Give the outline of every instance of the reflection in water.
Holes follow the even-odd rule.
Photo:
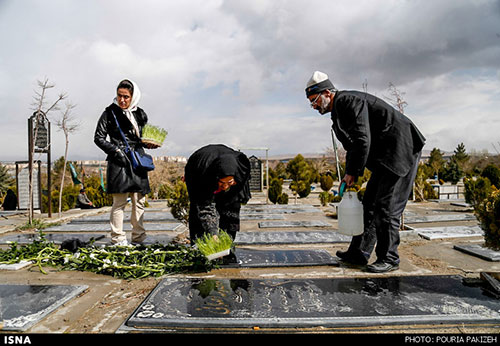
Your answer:
[[[459,276],[429,276],[407,277],[384,277],[331,279],[271,279],[267,280],[249,279],[166,279],[138,311],[134,323],[140,322],[141,318],[158,316],[165,321],[186,322],[194,320],[198,323],[219,323],[229,324],[231,320],[240,321],[250,318],[265,321],[269,319],[277,323],[286,323],[285,319],[338,318],[374,318],[387,317],[389,321],[395,321],[401,318],[411,318],[418,321],[421,316],[441,316],[473,313],[490,318],[500,318],[500,301],[486,297],[479,286],[465,286]]]
[[[187,311],[192,314],[198,316],[229,315],[235,314],[240,315],[246,312],[250,312],[251,302],[248,292],[251,284],[248,280],[240,279],[201,279],[192,283],[191,299],[188,304]]]

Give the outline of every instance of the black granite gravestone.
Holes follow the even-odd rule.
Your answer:
[[[318,208],[304,206],[296,207],[292,208],[291,206],[283,206],[271,208],[270,206],[266,208],[258,207],[249,207],[241,209],[241,215],[256,214],[256,215],[263,214],[287,214],[308,213],[318,213],[322,211]]]
[[[83,242],[89,242],[93,237],[94,239],[107,234],[99,233],[64,233],[53,233],[45,234],[45,239],[50,242],[57,244],[61,244],[64,240],[74,238],[78,239]],[[13,234],[0,237],[0,244],[7,244],[11,243],[16,242],[21,245],[30,244],[34,241],[39,241],[40,239],[39,234]],[[96,241],[96,244],[102,243],[110,240],[102,239]]]
[[[338,261],[325,250],[259,250],[236,248],[235,253],[238,263],[242,267],[280,267],[287,266],[289,267],[304,266],[338,265]]]
[[[326,222],[322,221],[316,221],[265,221],[259,222],[259,228],[299,228],[320,227],[331,227],[332,225]]]
[[[454,245],[454,249],[458,250],[465,253],[478,257],[485,260],[495,262],[500,261],[500,251],[493,250],[485,247],[485,246],[478,244],[457,244],[459,245]]]
[[[475,216],[472,214],[440,214],[423,215],[419,215],[412,213],[409,214],[405,213],[404,221],[409,224],[418,223],[440,222],[459,221],[470,221],[477,220]]]
[[[53,311],[63,304],[74,298],[88,288],[88,286],[44,285],[12,285],[0,284],[0,329],[8,331],[25,331]]]
[[[78,239],[83,242],[88,242],[93,238],[97,238],[103,235],[106,237],[98,240],[93,243],[97,246],[102,245],[111,245],[109,234],[91,233],[65,233],[61,232],[59,233],[51,233],[45,234],[46,240],[55,244],[61,244],[64,240],[71,239]],[[36,240],[40,240],[39,234],[18,234],[16,235],[7,235],[3,237],[0,237],[0,244],[8,244],[16,241],[19,245],[30,244]],[[164,244],[170,243],[175,237],[175,235],[169,234],[147,234],[146,238],[143,242],[144,245],[149,245],[157,243]]]
[[[484,231],[482,230],[480,226],[450,226],[446,227],[440,227],[418,228],[414,229],[418,235],[426,239],[431,240],[437,239],[456,238],[479,237],[484,235]]]
[[[240,220],[242,221],[255,220],[285,220],[285,219],[284,215],[278,214],[241,214],[240,216]]]
[[[47,232],[89,232],[110,231],[111,227],[109,223],[69,223],[56,226],[47,227],[44,231]],[[181,223],[144,223],[144,227],[146,231],[174,231],[182,225]],[[132,229],[132,225],[129,223],[123,223],[123,231],[129,231]]]
[[[326,243],[347,243],[351,241],[352,237],[340,234],[340,233],[332,231],[295,231],[291,232],[287,231],[256,231],[254,232],[238,232],[236,236],[235,243],[240,245],[265,244],[303,244]]]
[[[143,217],[145,223],[152,222],[160,222],[177,221],[170,212],[146,212]],[[109,222],[110,218],[110,213],[105,213],[103,214],[94,215],[78,218],[71,220],[71,223],[98,223]],[[124,211],[124,222],[130,222],[131,214],[129,211]]]
[[[498,325],[500,321],[500,300],[484,294],[481,286],[465,285],[460,276],[418,276],[414,277],[341,278],[329,279],[272,279],[268,280],[240,279],[166,278],[160,283],[122,326],[120,331],[157,330],[164,328],[229,328],[258,326],[262,328],[285,328],[384,325],[389,324],[480,323]]]

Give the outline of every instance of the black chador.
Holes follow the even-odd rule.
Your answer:
[[[251,197],[249,186],[250,172],[250,163],[246,155],[221,144],[213,144],[200,148],[191,155],[185,168],[185,181],[187,186],[190,202],[189,225],[191,241],[205,233],[217,234],[219,229],[224,230],[234,239],[240,227],[240,212],[241,204],[246,204]],[[221,188],[221,181],[229,180],[230,187]],[[228,180],[228,176],[234,178]]]

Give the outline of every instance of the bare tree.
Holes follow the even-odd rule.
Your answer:
[[[65,145],[64,162],[60,188],[59,195],[59,208],[58,212],[60,218],[62,211],[62,196],[66,169],[69,144],[69,134],[75,132],[79,128],[80,124],[74,122],[74,118],[71,114],[71,111],[77,106],[70,103],[66,103],[66,107],[62,114],[61,118],[57,120],[56,125],[59,129],[63,131],[65,136]]]
[[[365,78],[364,82],[362,84],[363,91],[366,93],[368,92],[368,82],[366,78]]]
[[[386,97],[400,112],[404,114],[404,109],[408,104],[403,98],[403,97],[406,93],[401,91],[391,82],[388,89],[390,93],[391,97]]]
[[[29,173],[28,200],[28,221],[30,225],[33,221],[33,168],[34,162],[35,146],[40,126],[49,112],[58,109],[58,103],[62,100],[66,98],[66,94],[62,93],[57,98],[47,109],[46,104],[46,95],[47,91],[55,86],[54,84],[50,84],[47,78],[43,81],[38,81],[39,92],[35,90],[34,102],[32,104],[34,112],[35,118],[33,130],[32,142],[30,144],[30,160],[29,165],[30,169]]]
[[[403,98],[403,96],[407,93],[400,91],[398,88],[397,90],[396,86],[391,82],[390,81],[388,90],[389,90],[391,97],[386,97],[392,104],[392,105],[398,109],[400,113],[404,114],[404,110],[405,108],[408,104]],[[402,213],[401,218],[400,230],[404,230],[405,229],[404,222],[404,216]],[[415,184],[414,182],[414,186],[415,188]]]

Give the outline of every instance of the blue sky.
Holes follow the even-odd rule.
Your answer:
[[[2,129],[0,137],[0,161],[26,160],[27,156],[27,120],[38,81],[47,78],[56,85],[47,96],[50,103],[60,92],[66,92],[71,103],[76,104],[73,114],[80,123],[79,131],[70,136],[69,158],[73,160],[86,159],[104,159],[104,154],[92,143],[95,125],[104,108],[112,102],[117,84],[123,78],[132,78],[142,90],[141,107],[147,112],[151,123],[166,128],[169,133],[164,147],[150,152],[154,155],[188,155],[198,148],[209,143],[223,143],[233,147],[269,147],[271,155],[322,152],[331,145],[329,116],[322,116],[310,109],[304,94],[305,83],[316,69],[327,73],[338,89],[361,89],[366,80],[369,92],[384,98],[389,97],[388,84],[392,83],[405,94],[406,114],[416,123],[427,138],[426,149],[438,148],[450,152],[462,141],[468,150],[494,152],[493,143],[500,148],[500,0],[381,1],[257,0],[116,1],[34,0],[0,0],[0,101]],[[64,154],[64,135],[54,127],[61,112],[53,112],[49,117],[52,122],[52,157],[56,158]]]

